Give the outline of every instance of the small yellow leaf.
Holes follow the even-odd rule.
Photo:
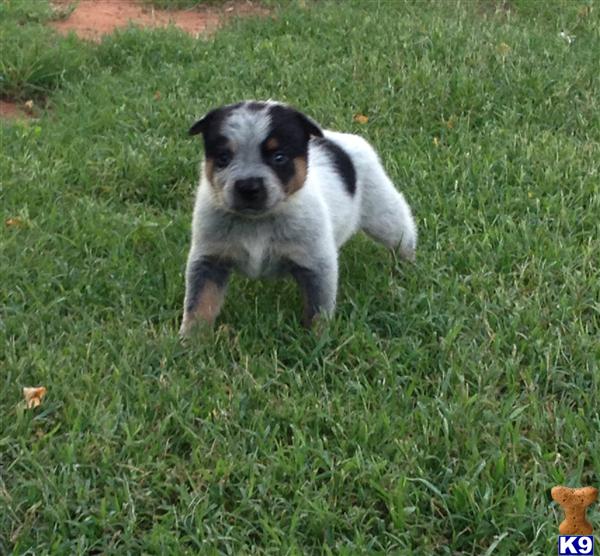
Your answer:
[[[511,52],[511,47],[507,44],[503,42],[497,46],[497,51],[501,56],[505,56]]]
[[[368,116],[358,113],[359,114],[355,114],[353,118],[354,121],[360,124],[366,124],[369,120]]]
[[[23,387],[23,394],[25,399],[26,407],[29,409],[37,407],[41,404],[43,397],[47,394],[47,389],[42,386],[38,387]]]
[[[438,137],[434,137],[433,140],[433,142],[434,146],[439,147],[440,143],[440,141]]]
[[[14,218],[9,218],[5,220],[5,226],[10,228],[11,227],[19,227],[19,228],[24,226],[24,223],[22,219],[18,217],[12,217]]]
[[[444,122],[445,124],[448,129],[453,129],[455,125],[456,121],[456,118],[453,114],[448,120]]]
[[[30,114],[32,113],[34,108],[34,104],[33,100],[29,100],[24,103],[24,107],[27,113],[28,112]]]

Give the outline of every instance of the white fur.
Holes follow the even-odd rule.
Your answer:
[[[369,143],[360,136],[324,130],[325,137],[335,142],[350,155],[357,174],[357,190],[354,197],[339,195],[339,184],[329,183],[322,189],[336,233],[337,245],[341,246],[352,234],[361,229],[390,249],[399,248],[401,255],[410,260],[414,259],[417,240],[417,231],[411,210],[404,197],[395,187],[384,170],[376,153]],[[314,181],[319,182],[319,172],[315,172]]]

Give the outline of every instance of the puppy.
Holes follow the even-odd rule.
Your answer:
[[[189,134],[203,134],[205,155],[193,214],[191,246],[186,267],[186,288],[181,335],[187,336],[198,321],[212,325],[221,309],[229,275],[235,269],[251,277],[290,274],[298,284],[303,298],[303,324],[308,327],[319,314],[330,316],[335,308],[338,274],[338,250],[356,231],[361,230],[408,260],[414,260],[417,234],[410,207],[388,177],[372,147],[359,136],[325,130],[303,113],[281,103],[247,101],[212,110],[192,126]]]

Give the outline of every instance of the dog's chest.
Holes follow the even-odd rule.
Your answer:
[[[251,221],[236,219],[228,223],[226,234],[222,233],[223,228],[214,230],[214,244],[216,251],[231,261],[236,269],[242,273],[252,278],[264,277],[283,274],[289,267],[290,261],[295,261],[298,257],[298,251],[303,252],[301,239],[293,232],[294,228],[290,226],[288,220],[265,219],[261,221]]]
[[[279,272],[282,265],[282,261],[272,237],[265,234],[258,234],[253,237],[249,236],[241,239],[240,244],[242,257],[238,262],[239,269],[245,274],[253,278],[274,274]]]

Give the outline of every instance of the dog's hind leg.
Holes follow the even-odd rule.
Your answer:
[[[403,195],[395,187],[383,168],[375,153],[373,151],[373,159],[369,166],[369,171],[363,184],[361,215],[361,227],[366,233],[392,250],[397,250],[402,257],[413,262],[415,258],[417,239],[417,228],[410,208]]]

